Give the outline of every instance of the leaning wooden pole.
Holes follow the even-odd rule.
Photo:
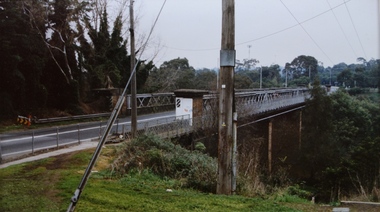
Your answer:
[[[233,176],[233,146],[234,142],[233,123],[233,113],[235,112],[234,95],[234,78],[235,54],[235,14],[234,0],[222,0],[222,29],[220,59],[220,70],[218,87],[219,99],[218,131],[219,135],[218,142],[218,169],[217,192],[219,194],[224,194],[229,195],[232,193],[233,185],[235,184]]]

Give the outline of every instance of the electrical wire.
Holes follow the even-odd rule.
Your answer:
[[[329,1],[330,0],[326,0],[330,8],[332,13],[340,28],[340,29],[344,36],[352,51],[356,58],[358,58],[358,56],[355,51],[350,42],[349,41],[349,40],[342,26],[337,18],[336,14],[335,13],[333,9],[332,11],[331,5]],[[343,4],[345,4],[344,2]]]
[[[236,46],[238,46],[264,39],[271,36],[278,34],[298,26],[299,25],[308,22],[333,10],[352,0],[348,0],[344,3],[342,3],[330,8],[331,9],[329,9],[318,14],[305,20],[293,25],[282,29],[265,35],[254,39],[236,43]],[[165,48],[182,51],[210,51],[219,50],[220,47],[211,48],[197,49],[180,48],[164,45]]]
[[[347,5],[345,0],[343,0],[344,2],[344,4],[349,15],[350,19],[351,22],[355,31],[356,35],[358,39],[363,52],[366,58],[367,58],[367,56],[362,44],[361,40],[359,36],[356,28],[354,23],[350,12]]]
[[[290,10],[283,2],[282,0],[279,1],[283,4],[283,5],[288,11],[296,21],[297,22],[300,27],[301,25],[301,27],[309,37],[320,50],[327,58],[333,65],[334,63],[330,58],[323,50],[319,45],[308,32],[298,20]]]
[[[295,27],[299,25],[298,22],[297,24],[293,25],[278,31],[265,35],[261,37],[257,38],[247,41],[239,43],[236,45],[240,45],[252,42],[266,38],[280,33]],[[305,23],[314,19],[331,11],[345,4],[343,3],[340,4],[334,7],[320,13],[307,19],[303,21],[299,22],[301,24]],[[352,0],[348,0],[347,2],[351,1]]]

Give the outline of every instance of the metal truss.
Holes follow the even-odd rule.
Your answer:
[[[152,94],[137,94],[137,108],[145,108],[154,107],[167,106],[174,105],[175,103],[175,98],[174,93],[156,93]],[[131,110],[131,96],[127,94],[127,108]]]

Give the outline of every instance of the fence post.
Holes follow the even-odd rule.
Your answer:
[[[59,129],[60,128],[56,127],[56,134],[57,132],[56,136],[57,150],[59,147]]]
[[[34,156],[34,129],[32,132],[32,153]]]
[[[78,143],[81,144],[80,135],[80,126],[81,125],[77,124],[78,134]]]
[[[100,120],[100,122],[99,135],[99,140],[101,137],[101,132],[102,124]]]

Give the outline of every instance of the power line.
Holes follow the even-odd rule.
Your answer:
[[[352,19],[352,17],[347,5],[345,0],[343,0],[344,2],[344,4],[349,15],[350,19],[351,22],[355,31],[356,35],[358,39],[363,52],[366,58],[367,58],[367,56],[362,44],[361,40],[359,36],[356,28],[354,23]]]
[[[346,40],[350,47],[356,58],[358,58],[358,56],[352,46],[348,39],[347,35],[346,35],[345,31],[344,31],[342,26],[337,18],[336,14],[335,13],[333,9],[332,11],[331,5],[329,1],[330,0],[326,0],[330,8],[332,13],[333,13],[334,17],[338,24]],[[343,4],[345,4],[344,2]]]
[[[316,15],[304,20],[305,21],[298,22],[298,23],[282,29],[265,35],[251,40],[241,42],[236,44],[236,46],[238,46],[253,42],[264,39],[271,36],[278,34],[298,26],[299,25],[308,22],[333,10],[345,4],[346,3],[351,1],[352,0],[347,0],[346,2],[339,4],[333,7]],[[193,52],[200,51],[208,51],[219,50],[220,47],[214,47],[216,48],[211,47],[211,48],[198,49],[180,48],[164,45],[165,48],[182,51],[195,51]]]
[[[343,5],[345,3],[342,3],[334,7],[329,9],[309,18],[294,25],[290,26],[278,31],[271,33],[255,39],[247,41],[240,43],[236,44],[238,45],[245,44],[251,42],[252,42],[266,38],[280,33],[295,27],[299,25],[300,24],[302,24],[312,20],[333,10]],[[351,1],[352,0],[348,0],[347,2]]]
[[[330,61],[333,65],[334,63],[330,58],[323,50],[318,44],[307,31],[294,15],[289,9],[283,2],[282,0],[279,1],[283,4],[283,5],[288,11],[297,22],[300,27],[301,25],[301,27],[309,37],[320,50]]]

